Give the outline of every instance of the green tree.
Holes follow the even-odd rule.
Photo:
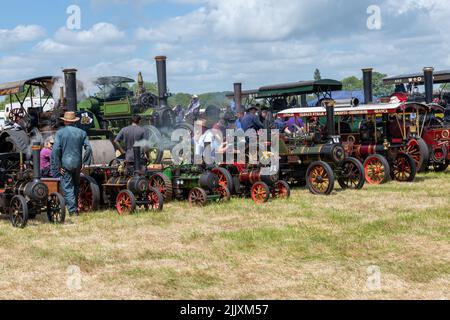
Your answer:
[[[317,81],[321,80],[322,79],[321,75],[320,70],[316,68],[314,72],[314,80]]]
[[[382,79],[386,77],[388,75],[381,73],[377,72],[373,72],[373,92],[374,96],[378,96],[378,97],[390,95],[394,90],[394,86],[392,85],[384,85]]]
[[[356,90],[362,90],[363,88],[363,81],[354,76],[350,76],[350,77],[345,78],[341,81],[343,85],[343,90],[347,90],[351,91]]]

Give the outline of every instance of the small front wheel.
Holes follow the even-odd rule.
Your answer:
[[[362,189],[365,183],[365,179],[364,168],[362,164],[358,159],[351,157],[345,159],[342,165],[342,170],[338,180],[339,185],[344,189],[353,189],[357,190]]]
[[[24,228],[27,224],[29,218],[28,213],[28,207],[26,199],[22,196],[18,195],[13,197],[10,203],[10,220],[13,227],[18,228]]]
[[[392,164],[391,177],[395,180],[401,182],[410,182],[414,181],[416,174],[416,164],[413,158],[408,154],[400,152],[395,159]]]
[[[121,215],[129,215],[134,213],[136,209],[136,199],[134,195],[131,191],[127,190],[122,190],[118,195],[116,199],[116,209],[120,216]]]
[[[306,178],[307,186],[311,193],[318,195],[330,195],[334,188],[334,173],[330,166],[326,163],[322,161],[317,161],[310,165],[307,171]]]
[[[207,199],[207,195],[204,189],[200,188],[193,188],[189,193],[188,197],[188,201],[191,207],[192,206],[199,206],[201,207],[206,205],[208,200]]]
[[[65,201],[62,195],[58,193],[52,193],[49,197],[47,204],[47,213],[48,221],[52,223],[59,224],[60,224],[64,223],[66,214],[66,210]]]
[[[266,183],[262,182],[257,182],[252,186],[251,191],[251,195],[254,202],[258,204],[266,203],[269,200],[270,196],[270,189],[268,185]]]

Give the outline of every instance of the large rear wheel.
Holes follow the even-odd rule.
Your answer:
[[[282,199],[286,199],[290,198],[291,192],[291,190],[288,183],[282,180],[276,182],[274,186],[272,196],[275,198]]]
[[[146,209],[152,211],[158,212],[163,210],[164,199],[162,194],[157,189],[150,187],[147,193],[146,199],[147,203],[145,206]]]
[[[386,158],[378,154],[374,154],[367,157],[364,163],[364,167],[365,177],[367,182],[372,185],[379,185],[388,182],[390,178],[390,166]]]
[[[417,168],[417,172],[421,172],[425,171],[428,165],[429,161],[430,153],[429,148],[423,139],[419,138],[417,139],[413,139],[409,140],[407,145],[400,150],[403,152],[410,155],[413,159]]]
[[[227,169],[220,167],[216,167],[211,170],[212,173],[217,175],[219,179],[219,185],[220,185],[229,189],[228,190],[232,193],[234,189],[233,186],[233,179],[231,174]]]
[[[308,169],[306,174],[306,178],[307,186],[311,193],[318,195],[330,195],[334,188],[334,173],[330,166],[326,163],[322,161],[318,161],[311,164]]]
[[[157,189],[163,196],[164,197],[164,201],[171,201],[173,197],[173,188],[171,180],[164,174],[160,173],[156,173],[150,177],[149,182],[150,187]]]
[[[78,209],[79,213],[85,213],[95,211],[99,209],[101,196],[99,187],[96,182],[93,178],[85,175],[81,175],[80,182],[79,192]]]

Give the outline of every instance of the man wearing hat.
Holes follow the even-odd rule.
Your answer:
[[[193,117],[194,120],[197,119],[200,112],[201,105],[200,101],[199,96],[195,95],[193,95],[190,102],[186,115],[186,117],[190,116]]]
[[[245,116],[241,119],[241,123],[242,129],[244,132],[250,129],[257,131],[264,129],[264,124],[262,123],[257,115],[258,108],[253,105],[251,105],[247,108]]]
[[[89,162],[92,156],[92,150],[86,132],[76,127],[74,124],[80,120],[74,112],[65,112],[63,119],[65,126],[56,133],[55,139],[52,152],[52,169],[54,177],[60,177],[65,200],[70,215],[78,215],[78,193],[80,181],[80,177],[82,165]],[[83,159],[83,148],[85,153]]]

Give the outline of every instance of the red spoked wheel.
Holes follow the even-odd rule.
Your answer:
[[[191,207],[192,206],[199,206],[201,207],[206,205],[208,200],[207,197],[206,191],[204,189],[200,188],[193,188],[189,193],[188,197],[188,201]]]
[[[153,211],[158,212],[163,210],[164,199],[163,196],[157,189],[153,188],[149,188],[146,199],[147,203],[145,206],[146,209],[149,210]]]
[[[429,161],[429,148],[423,139],[419,138],[417,139],[413,139],[409,140],[407,145],[399,150],[409,155],[412,157],[415,163],[417,171],[420,172],[424,171],[428,165]]]
[[[268,185],[266,183],[262,182],[257,182],[252,186],[251,191],[251,195],[252,199],[255,203],[260,204],[268,202],[268,201],[270,197],[270,189]]]
[[[211,170],[212,173],[217,175],[219,179],[219,185],[220,185],[227,188],[231,192],[233,192],[234,188],[233,187],[233,179],[231,173],[226,169],[221,167],[217,167]]]
[[[411,182],[415,179],[416,173],[416,164],[414,160],[410,155],[403,153],[399,153],[394,161],[393,160],[392,166],[391,177],[397,181],[402,182]]]
[[[80,180],[79,190],[78,205],[78,209],[79,213],[85,213],[94,211],[98,210],[100,203],[100,190],[96,182],[92,177],[81,175]]]
[[[116,209],[119,215],[126,216],[124,215],[129,215],[135,212],[136,208],[136,199],[134,195],[131,191],[127,190],[122,190],[118,195],[116,199]]]
[[[216,194],[220,195],[219,196],[219,202],[227,202],[231,200],[231,194],[228,188],[224,186],[220,185],[216,190]]]
[[[307,185],[311,193],[318,195],[330,195],[334,188],[334,173],[329,164],[322,161],[318,161],[311,164],[307,170],[306,179]]]
[[[173,187],[172,183],[168,177],[165,174],[159,173],[152,175],[149,180],[149,183],[150,187],[154,188],[160,192],[163,195],[164,201],[168,201],[172,200],[173,194]]]
[[[390,175],[390,166],[387,160],[383,156],[376,154],[368,156],[364,163],[364,167],[365,177],[367,182],[372,185],[379,185],[385,183],[389,181]]]
[[[290,198],[291,192],[291,191],[290,187],[288,183],[282,180],[276,182],[273,189],[273,194],[272,194],[274,198],[285,199],[286,199]]]

